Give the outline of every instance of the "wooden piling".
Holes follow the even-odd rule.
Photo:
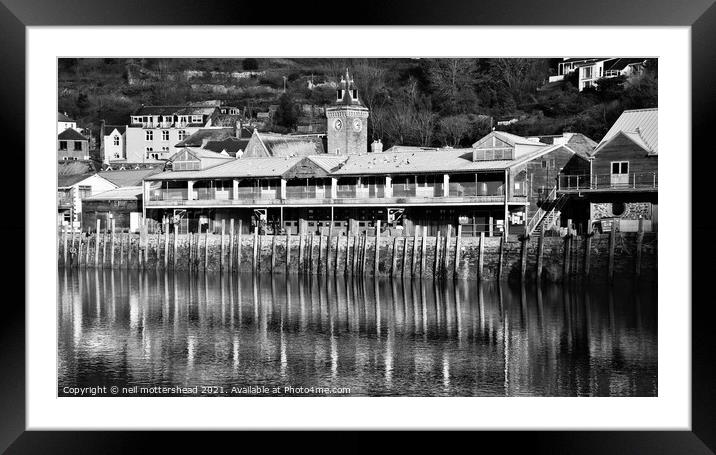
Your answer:
[[[90,261],[90,249],[91,235],[88,231],[86,234],[85,256],[84,263],[84,267],[87,268]]]
[[[427,242],[427,227],[423,226],[422,234],[421,249],[421,259],[420,274],[421,278],[426,278],[425,273],[426,256]]]
[[[584,274],[586,279],[589,279],[590,275],[591,261],[591,248],[593,231],[592,222],[591,218],[587,223],[587,234],[585,240],[585,246],[584,269]]]
[[[379,252],[380,238],[381,220],[377,220],[376,225],[375,245],[374,260],[374,265],[373,276],[377,276],[379,269]]]
[[[252,265],[253,271],[255,274],[258,270],[258,226],[254,227],[253,250]]]
[[[113,219],[111,220],[110,235],[110,268],[113,269],[115,268],[114,260],[115,244],[115,220]]]
[[[174,224],[173,247],[172,268],[172,270],[176,270],[177,262],[178,240],[178,224]]]
[[[408,237],[406,236],[404,237],[403,238],[403,248],[402,252],[403,254],[402,258],[401,277],[404,277],[406,274],[407,263],[408,253],[407,254],[408,248]]]
[[[415,228],[411,261],[411,271],[410,276],[415,277],[417,270],[417,248],[420,229],[420,225],[416,225]]]
[[[290,259],[291,253],[290,255],[291,245],[291,236],[290,231],[287,230],[286,238],[286,242],[285,263],[286,274],[287,276],[290,272]]]
[[[75,251],[75,253],[71,253],[70,259],[71,263],[70,265],[73,266],[75,265],[75,260],[74,260],[77,255],[78,250],[75,246],[75,231],[71,221],[70,223],[72,231],[71,235],[70,250]]]
[[[462,225],[460,223],[457,230],[455,252],[454,263],[453,278],[457,280],[460,275],[460,271],[459,268],[461,252]]]
[[[225,270],[224,260],[225,254],[225,238],[226,230],[225,232],[226,226],[225,219],[221,219],[221,233],[220,248],[219,267],[219,271],[222,272]]]
[[[619,221],[613,220],[611,229],[609,237],[608,254],[608,277],[609,281],[613,281],[614,271],[614,257],[616,238],[616,227]]]
[[[194,240],[193,242],[194,237],[193,233],[189,232],[188,235],[188,270],[191,274],[194,270],[195,259],[196,257],[194,253]],[[198,244],[198,238],[197,241]]]
[[[527,260],[528,240],[527,236],[523,236],[521,243],[521,259],[520,278],[521,284],[525,282],[526,273],[527,265]]]
[[[67,268],[68,249],[67,251],[68,246],[68,242],[66,229],[62,228],[62,232],[63,252],[63,266]]]
[[[440,246],[441,238],[440,231],[438,230],[436,234],[436,241],[435,248],[434,263],[433,276],[436,277],[438,276],[440,265]]]
[[[352,264],[351,275],[356,275],[357,273],[358,259],[358,242],[359,238],[357,234],[354,234],[353,239],[353,251]]]
[[[540,234],[538,242],[537,263],[536,274],[536,278],[538,282],[541,280],[542,276],[543,263],[544,243],[544,234],[545,228],[540,229]]]
[[[275,270],[276,245],[276,239],[277,235],[275,234],[273,235],[272,236],[271,253],[270,264],[270,273],[273,274]]]
[[[305,262],[304,257],[304,243],[305,235],[301,233],[300,235],[299,233],[299,259],[298,270],[299,274],[303,273],[304,271]]]
[[[320,274],[323,270],[323,268],[325,268],[322,263],[322,259],[323,239],[323,235],[321,235],[319,230],[318,252],[317,261],[315,270],[316,274]]]
[[[99,250],[100,236],[101,220],[97,218],[96,223],[95,248],[94,255],[94,267],[97,268],[99,267]]]
[[[502,280],[503,272],[504,251],[505,247],[505,243],[507,239],[507,233],[503,231],[503,235],[501,237],[499,249],[498,275],[498,280]]]
[[[332,221],[329,228],[329,232],[327,240],[326,248],[325,263],[325,268],[326,276],[330,275],[332,269],[331,258],[331,253],[333,233],[333,223]]]
[[[362,251],[361,262],[360,272],[363,276],[365,273],[365,267],[367,252],[368,239],[368,235],[367,230],[364,232],[363,239],[363,247]]]
[[[156,253],[156,261],[155,268],[157,271],[160,270],[160,242],[161,234],[157,231],[155,235],[156,237],[155,241],[156,247],[155,251]]]
[[[398,237],[394,237],[393,248],[391,262],[391,269],[390,276],[392,277],[396,275],[396,270],[397,264],[396,266],[397,253]]]
[[[564,240],[564,246],[563,269],[563,280],[569,278],[570,272],[569,274],[570,269],[569,268],[571,260],[571,234],[568,228],[567,235]]]
[[[643,241],[644,233],[643,218],[639,218],[638,223],[638,229],[636,243],[635,273],[636,279],[640,279],[641,274],[642,252]]]
[[[231,274],[234,270],[234,257],[235,239],[234,232],[235,228],[234,223],[234,219],[231,217],[229,225],[229,251],[228,270]]]
[[[313,274],[314,266],[313,255],[314,233],[310,233],[309,235],[309,239],[308,258],[307,257],[308,263],[308,274]]]
[[[236,260],[236,268],[237,272],[241,272],[241,266],[242,244],[242,221],[241,219],[239,220],[238,229],[237,244],[236,255],[237,259]]]
[[[485,235],[484,231],[480,231],[479,246],[478,265],[477,278],[479,281],[483,280],[484,256],[484,251]]]
[[[443,254],[443,260],[442,275],[447,279],[448,272],[450,247],[450,243],[451,235],[452,225],[448,225],[446,234],[445,239],[445,246]]]
[[[209,254],[209,237],[208,228],[206,233],[205,231],[204,240],[205,238],[204,247],[204,252],[203,269],[205,273],[206,273],[208,269],[208,265],[209,261],[208,262]]]

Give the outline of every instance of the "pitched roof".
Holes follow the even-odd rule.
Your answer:
[[[63,188],[70,187],[96,174],[97,173],[83,173],[85,174],[63,175],[58,175],[57,184],[58,188]]]
[[[235,131],[233,127],[225,127],[220,128],[201,128],[183,140],[175,145],[175,147],[198,147],[202,146],[204,140],[222,140],[235,135]]]
[[[641,146],[652,155],[658,155],[658,108],[646,108],[648,109],[625,110],[609,130],[592,153],[592,155],[597,153],[603,146],[621,132]]]
[[[224,151],[231,156],[235,156],[239,150],[244,150],[251,139],[229,137],[219,141],[209,141],[204,145],[203,149],[219,153]]]
[[[58,140],[69,140],[84,141],[88,141],[88,138],[84,136],[73,128],[69,128],[58,134]]]
[[[92,201],[115,200],[138,200],[142,198],[143,189],[141,185],[139,186],[134,186],[122,187],[114,189],[93,195],[84,199],[84,201]]]
[[[547,145],[542,143],[537,139],[531,139],[520,136],[507,132],[494,130],[481,138],[479,140],[472,144],[473,148],[477,146],[488,138],[494,136],[497,138],[513,147],[516,145],[530,145],[532,146]]]
[[[383,151],[383,153],[413,152],[434,151],[440,150],[440,148],[436,147],[409,146],[399,145],[395,145]]]
[[[398,152],[394,153],[385,152],[381,153],[372,153],[357,155],[350,155],[342,167],[332,173],[336,175],[358,175],[416,173],[461,172],[473,172],[505,169],[512,164],[511,160],[472,161],[473,148],[465,149],[449,149],[437,151],[427,151],[411,153]]]
[[[126,125],[105,125],[104,128],[104,136],[108,136],[116,129],[120,134],[124,134],[126,130]]]
[[[67,161],[63,160],[58,162],[58,175],[69,175],[90,174],[99,171],[98,165],[92,161],[81,161],[77,160]]]
[[[324,143],[323,145],[324,134],[303,135],[289,135],[273,133],[260,133],[255,131],[254,136],[258,138],[268,156],[273,157],[281,157],[306,156],[325,153]]]
[[[119,187],[128,187],[140,185],[145,178],[161,171],[160,167],[158,167],[153,169],[125,170],[105,171],[99,172],[99,175],[105,178]]]
[[[643,58],[615,58],[605,63],[604,68],[605,71],[612,70],[621,70],[625,68],[629,65],[637,63],[642,63],[647,59]]]
[[[57,121],[60,122],[74,122],[74,120],[72,119],[64,113],[58,112],[57,115]]]
[[[258,158],[247,158],[231,160],[226,163],[203,170],[197,171],[187,171],[165,172],[148,177],[146,180],[163,180],[211,178],[230,178],[239,176],[246,177],[279,177],[302,159],[302,157],[281,158],[269,157],[262,157]]]

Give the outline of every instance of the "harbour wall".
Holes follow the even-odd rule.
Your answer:
[[[146,270],[180,270],[202,272],[297,274],[335,274],[446,279],[534,281],[539,276],[541,280],[556,282],[574,278],[608,281],[616,277],[657,281],[657,233],[625,233],[613,231],[604,234],[555,236],[459,237],[453,236],[417,237],[297,235],[217,234],[74,233],[60,232],[57,240],[58,266],[71,268],[82,267],[139,269]]]

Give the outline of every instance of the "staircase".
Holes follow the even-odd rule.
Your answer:
[[[549,229],[559,218],[563,207],[567,200],[567,197],[563,194],[558,197],[556,195],[556,191],[557,187],[554,187],[548,196],[545,202],[530,220],[527,225],[526,234],[528,235],[539,234],[542,229]]]

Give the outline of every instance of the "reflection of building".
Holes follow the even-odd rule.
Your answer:
[[[582,175],[567,174],[560,176],[558,192],[570,197],[570,203],[583,205],[582,218],[604,221],[597,224],[598,229],[611,225],[610,220],[619,219],[619,228],[623,231],[637,231],[640,219],[645,231],[656,231],[658,216],[658,109],[625,110],[591,154],[590,159],[590,172]]]
[[[417,225],[426,227],[428,236],[463,224],[463,235],[494,234],[504,232],[506,222],[513,226],[512,233],[522,232],[539,207],[552,202],[559,172],[588,173],[587,153],[575,151],[567,138],[550,144],[494,130],[468,149],[416,149],[409,147],[396,147],[394,151],[382,152],[377,143],[368,151],[367,128],[368,109],[363,106],[352,80],[347,74],[337,89],[335,103],[326,109],[327,136],[305,135],[284,135],[254,132],[241,158],[216,165],[207,161],[211,156],[192,155],[195,165],[178,167],[175,161],[172,171],[154,175],[145,179],[144,208],[148,217],[159,220],[171,217],[177,212],[184,214],[184,227],[196,232],[201,220],[242,219],[245,229],[265,218],[267,232],[307,233],[332,230],[336,232],[360,232],[374,228],[378,220],[392,233],[413,235]]]

